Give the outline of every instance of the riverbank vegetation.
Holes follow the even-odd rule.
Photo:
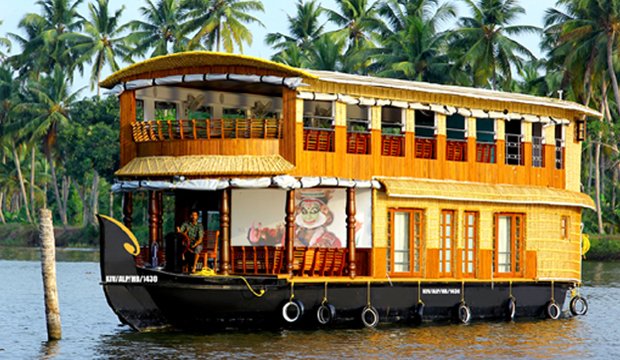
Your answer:
[[[618,188],[620,173],[620,92],[618,84],[619,54],[620,0],[598,1],[558,0],[555,7],[546,11],[544,29],[518,24],[516,20],[529,2],[513,0],[455,0],[464,5],[462,14],[450,1],[428,0],[337,0],[333,9],[324,8],[319,1],[297,1],[288,14],[288,33],[269,33],[264,41],[272,48],[272,59],[293,66],[493,89],[569,99],[601,111],[604,117],[588,119],[587,138],[583,145],[582,190],[596,199],[597,211],[584,211],[585,233],[620,234],[620,195]],[[47,207],[53,210],[54,222],[68,231],[76,226],[89,234],[95,223],[94,214],[99,212],[118,216],[121,210],[120,197],[112,194],[113,172],[118,166],[118,102],[116,98],[101,96],[98,84],[104,69],[118,70],[120,65],[167,53],[194,50],[242,52],[244,46],[255,40],[247,26],[260,23],[265,6],[258,0],[141,0],[126,6],[140,6],[142,17],[124,24],[119,21],[125,8],[111,9],[108,0],[89,0],[86,13],[77,10],[82,0],[38,0],[39,13],[24,14],[15,33],[0,34],[0,222],[4,241],[12,241],[15,224],[24,224],[23,231],[30,231],[36,222],[37,209]],[[543,54],[540,59],[513,37],[522,34],[539,36]],[[89,73],[91,90],[98,95],[84,98],[84,89],[71,90],[75,77],[84,72]],[[134,199],[134,224],[138,229],[146,224],[144,198]],[[76,243],[94,241],[85,234],[83,238]],[[600,246],[618,246],[611,241]]]

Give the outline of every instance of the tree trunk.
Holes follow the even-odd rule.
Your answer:
[[[46,155],[50,168],[54,191],[59,213],[61,220],[62,225],[66,228],[68,224],[66,215],[60,194],[60,191],[58,187],[57,176],[56,177],[55,167],[51,156],[51,152],[48,151]]]
[[[39,217],[39,235],[41,243],[41,259],[46,317],[48,340],[58,340],[62,338],[61,324],[56,277],[55,242],[51,211],[45,209],[41,209]]]
[[[61,193],[64,206],[63,210],[64,214],[63,215],[65,219],[67,219],[68,205],[68,199],[70,191],[71,179],[71,178],[65,175],[64,174],[62,181],[62,193]]]
[[[95,215],[99,212],[98,207],[99,195],[98,191],[99,181],[99,177],[98,173],[95,169],[91,189],[90,198],[91,196],[90,207],[91,211],[90,216],[88,221],[93,225],[96,225],[96,220]]]
[[[36,155],[36,148],[35,144],[32,145],[31,153],[31,157],[30,180],[30,199],[31,213],[34,219],[34,217],[36,205],[35,196],[35,183],[36,161],[35,163]]]
[[[0,192],[0,221],[2,224],[6,224],[6,221],[3,213],[4,205],[4,191]]]
[[[594,156],[593,155],[594,149],[591,145],[588,151],[588,177],[585,192],[589,194],[591,190],[591,186],[593,177],[593,172],[594,168],[593,161]]]
[[[16,147],[14,141],[12,144],[12,151],[14,162],[16,169],[19,183],[20,187],[21,195],[24,201],[23,205],[24,205],[26,211],[26,215],[29,223],[33,223],[28,203],[28,199],[25,187],[25,184],[22,172],[21,171],[21,166],[19,158],[17,152]]]
[[[607,64],[609,75],[611,79],[615,100],[618,106],[619,116],[620,114],[620,92],[618,87],[618,83],[616,75],[613,64],[613,44],[615,36],[614,31],[608,35],[607,44]]]
[[[111,190],[109,193],[109,216],[113,218],[114,216],[114,194]]]

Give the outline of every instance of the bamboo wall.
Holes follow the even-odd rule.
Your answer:
[[[424,210],[424,242],[422,266],[423,270],[422,278],[437,278],[438,270],[438,261],[440,225],[439,217],[443,209],[456,211],[455,229],[457,249],[453,262],[463,249],[465,232],[463,221],[465,211],[475,211],[479,213],[479,240],[476,251],[476,279],[492,279],[492,262],[494,243],[494,214],[499,213],[525,213],[525,225],[523,275],[516,279],[533,279],[537,280],[550,279],[564,279],[573,280],[581,278],[580,234],[581,212],[579,208],[558,207],[537,205],[528,206],[509,204],[504,205],[478,202],[469,202],[423,199],[390,198],[382,191],[375,191],[373,195],[373,265],[373,275],[380,278],[387,276],[387,263],[383,260],[389,252],[388,243],[389,234],[388,221],[388,212],[389,208],[418,209]],[[561,239],[561,216],[569,216],[569,239]],[[460,269],[454,269],[454,279],[460,279]]]

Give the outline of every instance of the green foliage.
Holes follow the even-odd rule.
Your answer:
[[[591,236],[590,239],[591,246],[590,249],[586,255],[586,258],[592,260],[620,260],[620,236]]]

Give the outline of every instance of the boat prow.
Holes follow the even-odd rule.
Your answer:
[[[103,289],[109,305],[122,322],[139,331],[157,330],[169,326],[143,284],[146,281],[155,281],[153,277],[148,278],[138,274],[135,264],[134,256],[139,255],[140,247],[133,233],[121,223],[114,219],[104,215],[97,215],[100,223],[100,263]]]

